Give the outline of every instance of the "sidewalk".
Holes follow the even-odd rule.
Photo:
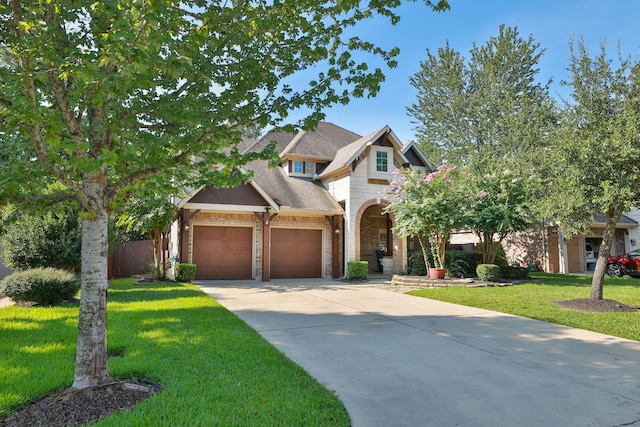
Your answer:
[[[609,336],[499,313],[410,296],[377,288],[374,284],[355,285],[323,280],[268,282],[199,282],[202,289],[241,318],[328,388],[335,391],[345,405],[355,427],[400,426],[640,426],[640,343]]]

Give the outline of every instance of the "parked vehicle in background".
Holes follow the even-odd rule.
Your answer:
[[[594,262],[596,262],[596,254],[592,245],[592,244],[587,242],[585,245],[585,259],[587,263]]]
[[[611,276],[621,277],[626,274],[632,277],[640,278],[640,250],[636,250],[624,255],[613,256],[608,258],[607,274]]]

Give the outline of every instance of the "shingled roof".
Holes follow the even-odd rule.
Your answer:
[[[321,121],[313,131],[288,132],[280,128],[275,128],[256,141],[243,141],[243,153],[263,150],[270,142],[275,141],[277,150],[283,162],[288,158],[303,158],[326,159],[328,165],[319,175],[320,179],[332,173],[348,167],[368,146],[383,137],[393,133],[388,126],[384,126],[365,136],[361,136],[334,124]],[[323,185],[309,177],[289,176],[282,167],[270,169],[264,161],[255,161],[246,167],[254,172],[254,181],[269,197],[287,209],[328,213],[340,213],[344,210],[333,198]],[[392,135],[394,142],[398,140],[396,136]],[[398,150],[402,147],[398,144]]]
[[[331,163],[324,169],[320,175],[320,178],[327,176],[336,171],[349,165],[354,159],[363,149],[365,145],[378,135],[382,131],[387,127],[385,126],[363,137],[361,137],[339,150],[335,154]]]
[[[616,225],[619,228],[627,228],[637,226],[639,223],[628,216],[624,214],[622,214],[619,220]],[[593,224],[602,225],[606,224],[607,220],[606,215],[602,214],[593,214]]]
[[[276,149],[282,158],[291,155],[309,156],[329,159],[333,159],[337,151],[343,147],[360,138],[360,135],[328,122],[319,122],[315,130],[311,131],[301,131],[297,133],[287,132],[280,128],[275,128],[256,141],[250,144],[243,144],[244,149],[243,152],[260,151],[266,147],[271,141],[276,141]]]
[[[256,161],[247,165],[247,169],[254,171],[254,181],[259,187],[281,206],[288,209],[313,212],[322,212],[326,214],[333,214],[345,212],[341,206],[333,199],[320,182],[307,177],[289,177],[282,168],[268,168],[265,161]],[[361,138],[360,135],[328,122],[320,122],[314,131],[301,131],[297,133],[288,132],[280,128],[275,128],[257,140],[246,140],[241,143],[241,149],[242,153],[261,151],[270,143],[275,141],[277,151],[283,159],[291,155],[295,156],[323,158],[331,161],[342,148]]]
[[[298,177],[289,177],[281,167],[269,168],[266,162],[262,161],[256,161],[249,164],[247,168],[254,172],[254,180],[259,187],[272,199],[281,207],[285,207],[288,209],[315,212],[322,212],[326,214],[337,214],[345,212],[341,206],[334,200],[321,183],[314,181],[310,178]]]

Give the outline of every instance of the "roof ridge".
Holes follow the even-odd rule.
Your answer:
[[[307,133],[307,131],[305,130],[301,130],[295,135],[289,143],[283,150],[280,154],[280,157],[282,157],[287,153],[295,148],[295,147],[303,138]]]

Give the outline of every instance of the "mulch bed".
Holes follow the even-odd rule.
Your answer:
[[[640,312],[640,307],[630,306],[626,305],[614,300],[603,299],[597,300],[587,299],[578,299],[558,301],[553,301],[557,306],[563,309],[585,312],[632,312]]]
[[[97,420],[112,413],[117,413],[127,410],[137,403],[144,400],[161,391],[161,387],[157,384],[146,382],[117,381],[111,384],[80,390],[68,389],[45,398],[13,414],[7,418],[0,420],[0,426],[23,427],[40,426],[55,427],[76,426]]]

